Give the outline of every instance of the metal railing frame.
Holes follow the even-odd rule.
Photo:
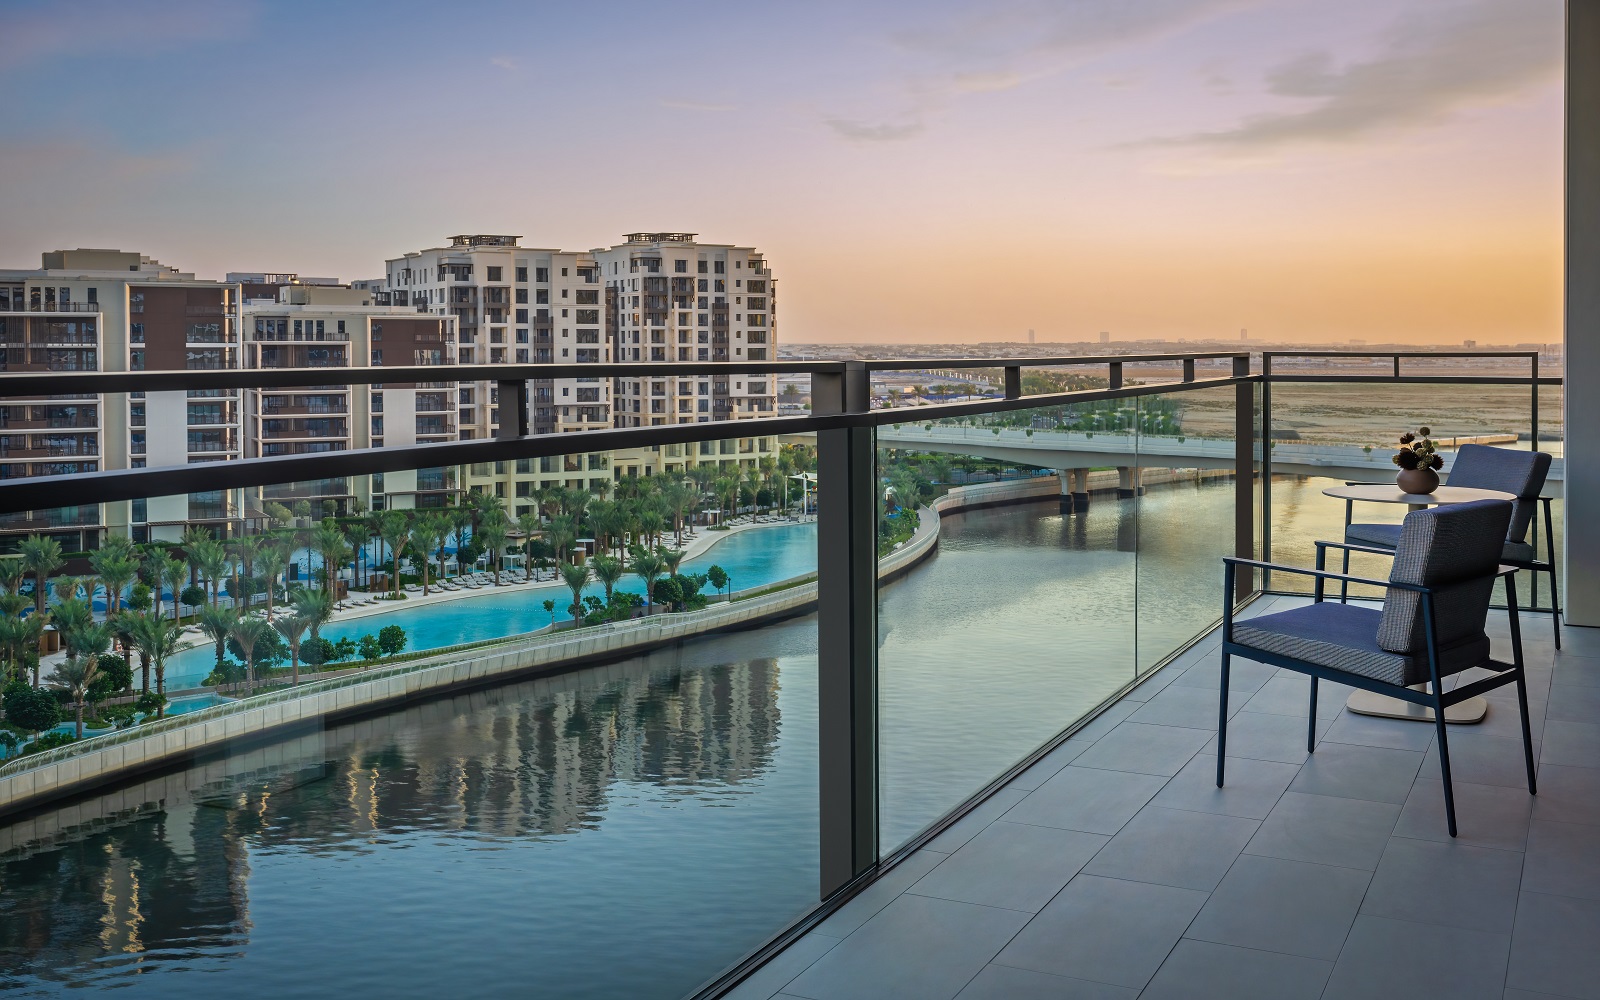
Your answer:
[[[326,386],[331,376],[348,385],[418,382],[491,382],[499,386],[500,430],[494,439],[254,459],[197,466],[108,471],[84,475],[0,482],[0,514],[59,507],[64,496],[77,505],[367,474],[757,436],[816,434],[819,467],[830,488],[819,492],[818,584],[820,897],[824,905],[719,976],[699,994],[711,997],[735,984],[783,945],[961,814],[960,809],[889,855],[881,854],[877,760],[876,513],[875,427],[906,421],[907,409],[871,409],[870,380],[875,371],[1002,369],[1003,397],[918,407],[917,421],[1232,387],[1236,412],[1235,555],[1252,560],[1259,522],[1264,555],[1270,557],[1271,389],[1273,382],[1352,381],[1531,385],[1537,449],[1537,386],[1562,383],[1539,375],[1537,353],[1265,352],[1261,372],[1252,374],[1250,353],[1222,351],[1169,354],[890,361],[415,366],[383,368],[0,375],[0,398],[44,395]],[[586,431],[570,434],[529,434],[529,381],[559,378],[665,378],[708,374],[809,374],[813,379],[811,415]],[[1528,377],[1403,375],[1403,357],[1530,357],[1533,372]],[[1105,366],[1108,388],[1022,396],[1022,369]],[[1392,357],[1392,373],[1331,376],[1272,371],[1274,357]],[[1128,365],[1179,363],[1182,381],[1129,385]],[[1248,574],[1241,574],[1236,600],[1245,601],[1258,590]],[[1217,362],[1228,374],[1201,379],[1198,362]],[[1263,483],[1260,518],[1254,505],[1255,472]]]

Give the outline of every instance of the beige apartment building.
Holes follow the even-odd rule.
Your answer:
[[[775,387],[770,377],[714,377],[715,362],[765,360],[775,356],[771,275],[761,255],[751,248],[693,243],[693,234],[630,234],[622,245],[585,252],[523,247],[515,235],[458,235],[448,245],[414,252],[387,261],[385,279],[356,283],[378,293],[382,302],[456,320],[459,364],[586,364],[612,362],[710,361],[706,377],[634,380],[591,378],[534,379],[529,384],[530,428],[534,433],[564,433],[605,427],[738,419],[775,413]],[[700,461],[749,468],[777,448],[774,436],[753,435],[699,446],[611,453],[575,453],[567,457],[472,466],[463,471],[463,488],[504,496],[517,514],[530,509],[533,491],[549,487],[584,488],[602,494],[621,478],[680,471]],[[462,440],[490,437],[498,430],[498,401],[493,383],[458,383],[457,429]]]
[[[230,273],[224,281],[205,280],[132,251],[85,249],[45,252],[37,269],[0,270],[0,371],[115,371],[488,364],[706,363],[706,372],[691,377],[531,379],[529,426],[536,433],[748,419],[776,413],[774,378],[716,373],[718,363],[771,360],[776,354],[775,300],[770,268],[754,248],[698,243],[687,233],[634,233],[613,247],[576,252],[522,247],[513,235],[467,235],[387,261],[385,277],[350,284],[287,273]],[[496,384],[442,377],[438,382],[310,389],[203,390],[0,400],[0,478],[41,476],[491,437],[499,428]],[[732,427],[725,441],[411,472],[146,499],[12,515],[0,523],[0,552],[34,532],[55,535],[69,552],[93,548],[106,530],[145,540],[177,540],[191,523],[237,533],[270,502],[335,504],[338,509],[438,506],[462,490],[496,493],[518,514],[528,511],[535,489],[557,486],[606,494],[623,477],[681,473],[697,463],[747,470],[778,448],[774,435],[738,434]]]
[[[246,296],[241,312],[243,366],[256,369],[324,367],[455,366],[458,347],[454,317],[422,314],[410,307],[378,304],[373,289],[339,285],[325,279],[308,283],[291,275],[237,275]],[[333,384],[319,388],[253,389],[245,391],[243,433],[251,456],[298,455],[458,439],[456,381],[443,377],[427,383]],[[459,488],[456,469],[442,467],[265,487],[253,493],[253,507],[275,502],[291,507],[301,500],[310,501],[319,515],[326,501],[333,500],[340,511],[441,506]]]
[[[137,253],[97,248],[43,252],[39,269],[0,270],[0,372],[203,370],[231,368],[237,364],[239,285],[201,279]],[[131,468],[230,461],[242,455],[238,390],[189,391],[0,400],[0,479]],[[0,525],[0,550],[13,545],[24,535],[38,532],[55,536],[69,552],[91,548],[106,529],[144,539],[177,539],[189,523],[224,525],[242,515],[238,491],[215,492],[65,508],[7,517]]]

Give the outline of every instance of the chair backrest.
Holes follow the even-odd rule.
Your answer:
[[[1436,636],[1440,647],[1483,635],[1495,577],[1513,507],[1509,501],[1487,500],[1414,511],[1405,517],[1389,580],[1433,587],[1433,613]],[[1426,652],[1426,628],[1420,593],[1393,588],[1386,598],[1377,637],[1378,646],[1390,652],[1420,656]]]
[[[1551,454],[1471,444],[1461,445],[1448,473],[1448,485],[1502,491],[1517,497],[1506,537],[1509,541],[1524,542],[1530,521],[1534,515],[1538,497],[1544,486],[1551,463]]]

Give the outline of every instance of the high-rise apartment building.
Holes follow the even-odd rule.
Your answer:
[[[461,235],[451,237],[450,246],[418,251],[387,261],[384,285],[390,304],[455,319],[460,364],[599,364],[613,359],[602,332],[605,327],[599,268],[589,253],[521,247],[515,235]],[[516,508],[525,508],[534,489],[551,486],[603,489],[612,477],[609,456],[596,454],[562,461],[540,460],[469,466],[465,471],[466,488],[524,500]],[[529,380],[529,425],[533,433],[559,433],[611,427],[611,389],[609,381],[598,377]],[[457,431],[462,440],[490,437],[498,430],[498,388],[493,382],[460,382],[457,391]]]
[[[291,275],[254,275],[242,283],[248,296],[241,311],[245,368],[361,368],[391,366],[455,366],[458,348],[454,317],[418,313],[412,307],[376,304],[375,290],[334,284],[326,279],[307,284]],[[441,380],[422,383],[387,383],[371,386],[334,383],[319,388],[246,389],[244,429],[247,451],[252,456],[302,455],[371,447],[447,441],[457,438],[457,383],[441,372]],[[319,514],[327,500],[346,513],[354,502],[371,509],[441,506],[456,487],[456,469],[424,469],[264,487],[251,497],[257,504],[311,502]]]
[[[607,333],[618,361],[709,362],[705,374],[690,378],[678,377],[617,379],[613,383],[616,426],[647,426],[773,415],[776,409],[776,385],[770,376],[716,375],[716,363],[772,360],[776,352],[775,291],[771,274],[762,255],[751,247],[697,243],[692,233],[632,233],[620,245],[593,251],[604,281],[610,323]]]
[[[241,294],[237,283],[202,280],[140,254],[113,250],[79,249],[43,253],[40,269],[0,270],[0,341],[4,371],[77,371],[210,370],[237,365],[237,313]],[[241,456],[239,393],[235,389],[77,396],[0,401],[0,478],[225,461]],[[241,515],[235,490],[12,515],[0,527],[0,548],[9,539],[37,531],[54,535],[72,552],[93,546],[104,527],[141,538],[176,539],[189,523],[225,524]]]

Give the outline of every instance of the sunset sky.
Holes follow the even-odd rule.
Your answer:
[[[9,2],[0,39],[0,173],[9,196],[0,233],[0,267],[38,267],[40,250],[88,246],[138,250],[208,278],[233,270],[293,271],[351,279],[381,275],[383,260],[467,232],[519,233],[524,245],[576,249],[614,244],[625,231],[671,229],[764,249],[779,279],[779,332],[784,341],[958,341],[1098,338],[1250,336],[1271,339],[1505,343],[1560,340],[1561,4],[1558,0],[1122,0],[606,4],[451,3]]]

